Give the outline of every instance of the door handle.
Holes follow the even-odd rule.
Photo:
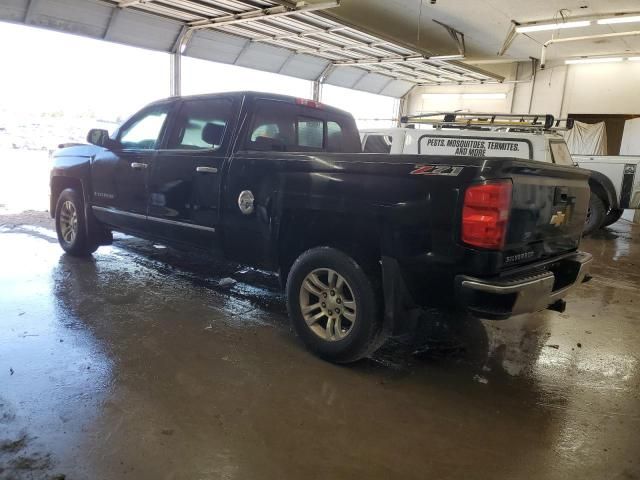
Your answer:
[[[196,172],[201,173],[218,173],[218,169],[214,167],[199,166],[196,168]]]
[[[132,163],[131,164],[131,168],[139,170],[145,169],[149,166],[145,163],[134,162]]]

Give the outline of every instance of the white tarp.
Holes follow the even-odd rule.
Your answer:
[[[627,120],[625,123],[621,145],[620,155],[640,155],[640,118],[634,118],[636,119]]]
[[[568,147],[571,154],[576,155],[607,155],[607,140],[605,124],[604,122],[589,124],[576,121],[573,128],[565,134],[565,139]]]

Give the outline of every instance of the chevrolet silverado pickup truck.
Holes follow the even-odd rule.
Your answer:
[[[484,318],[500,319],[545,309],[563,310],[566,292],[586,279],[592,255],[578,251],[589,199],[588,172],[578,168],[504,157],[362,154],[354,117],[343,111],[308,100],[263,93],[242,92],[165,99],[146,106],[112,134],[95,128],[88,133],[88,144],[57,150],[51,174],[51,209],[60,245],[70,255],[87,256],[111,241],[114,230],[176,246],[204,249],[240,263],[278,272],[286,292],[287,308],[295,331],[310,350],[327,360],[346,364],[372,353],[388,336],[400,334],[423,308],[460,308]]]
[[[361,132],[364,152],[403,154],[470,156],[487,156],[519,158],[563,165],[576,165],[576,157],[572,157],[561,132],[572,128],[573,120],[557,120],[551,115],[480,113],[432,113],[406,116],[401,119],[402,127],[381,129],[368,129]],[[580,166],[591,171],[589,182],[591,192],[584,232],[587,235],[618,220],[622,213],[621,206],[612,180],[597,163],[589,163],[585,160],[580,160]]]

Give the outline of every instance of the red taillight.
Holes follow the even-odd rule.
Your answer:
[[[296,104],[312,108],[318,109],[322,109],[324,106],[322,103],[312,100],[301,98],[296,98]]]
[[[512,184],[510,180],[485,183],[469,187],[465,193],[462,217],[462,242],[472,246],[490,249],[503,249],[506,233],[507,223],[510,211]]]

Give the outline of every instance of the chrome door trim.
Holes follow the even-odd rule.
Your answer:
[[[215,228],[198,225],[182,222],[165,219],[156,217],[148,216],[147,219],[151,221],[168,224],[175,225],[183,227],[187,227],[205,231],[216,232]]]
[[[143,220],[147,219],[147,216],[130,212],[128,212],[113,208],[109,208],[97,206],[92,206],[92,209],[103,212],[108,213],[117,214]]]
[[[215,228],[192,224],[160,218],[142,215],[124,211],[118,209],[101,207],[99,206],[92,206],[92,208],[99,211],[127,216],[140,219],[144,219],[161,223],[175,225],[183,227],[187,227],[210,232],[214,232],[217,230]]]

